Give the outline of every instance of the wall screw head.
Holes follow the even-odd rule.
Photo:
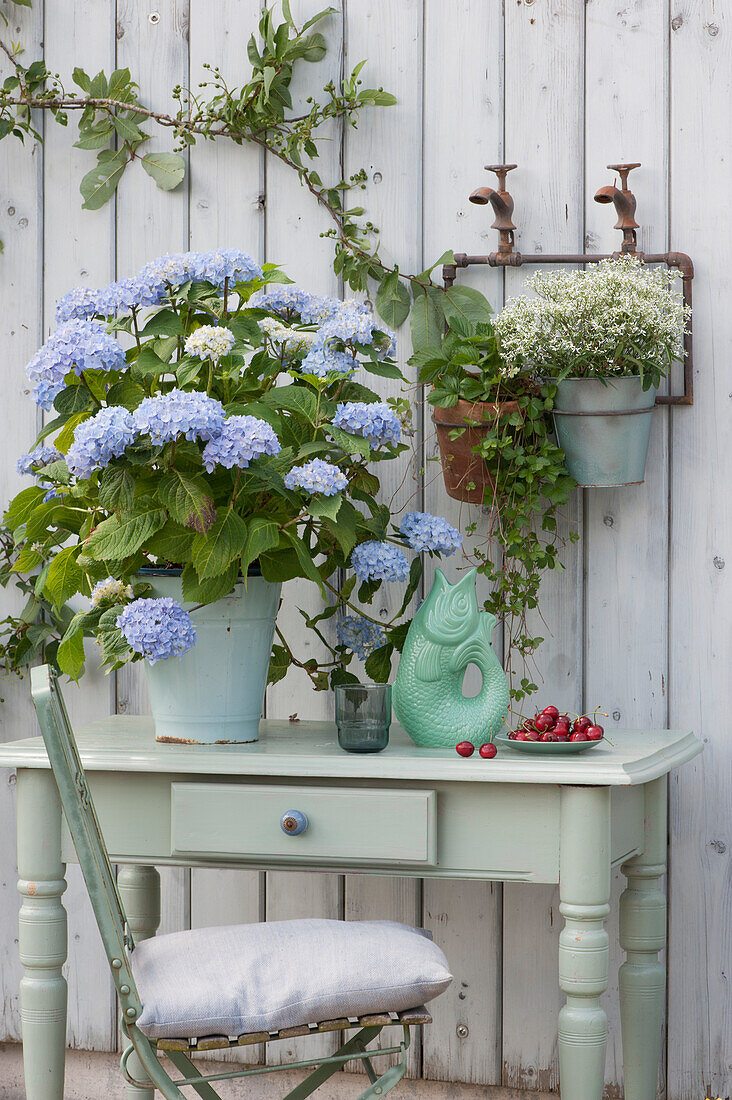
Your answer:
[[[154,25],[159,23],[161,18],[159,11],[153,11],[148,15],[148,20],[150,24]]]
[[[469,1028],[464,1024],[459,1024],[456,1029],[456,1035],[461,1039],[466,1039],[469,1035]]]

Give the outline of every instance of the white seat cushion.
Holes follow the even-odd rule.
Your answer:
[[[235,1036],[387,1010],[400,1011],[423,1004],[445,990],[452,980],[445,955],[426,932],[393,922],[304,919],[190,930],[141,941],[132,954],[132,968],[144,1009],[137,1024],[149,1038],[190,1038],[216,1034]]]

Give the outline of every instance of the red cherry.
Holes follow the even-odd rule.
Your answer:
[[[566,734],[568,735],[570,731],[570,727],[569,723],[559,719],[554,728],[554,732],[558,735],[562,735]]]
[[[493,759],[497,754],[497,748],[495,744],[491,743],[487,743],[480,746],[479,751],[480,756],[485,759]]]
[[[528,734],[526,730],[521,730],[516,733],[515,739],[519,741],[525,741],[529,740]]]
[[[534,730],[528,730],[525,734],[525,740],[534,742],[539,741],[541,735],[538,731]]]
[[[580,741],[583,742],[589,740],[589,739],[586,733],[582,731],[576,731],[569,735],[569,742],[576,742]]]
[[[456,745],[456,752],[461,756],[467,758],[471,756],[474,752],[474,745],[468,741],[462,741]]]
[[[568,730],[566,733],[562,733],[556,732],[555,734],[555,738],[557,742],[566,743],[570,738]]]
[[[522,728],[527,731],[533,730],[534,726],[534,719],[525,719],[522,724]]]
[[[508,739],[516,739],[517,735],[516,731],[512,731],[508,733]]]
[[[560,714],[558,720],[560,722],[565,723],[569,726],[573,723],[569,715],[565,714]]]
[[[545,707],[542,713],[549,716],[551,718],[556,722],[559,717],[559,711],[557,707],[553,705]]]
[[[596,741],[602,739],[604,735],[604,727],[597,725],[592,725],[585,730],[586,734],[589,740]]]
[[[555,733],[548,731],[543,733],[540,739],[543,742],[557,742],[557,737]]]
[[[551,728],[554,724],[553,718],[543,713],[542,714],[537,715],[533,724],[535,729],[541,733],[545,732]]]
[[[574,731],[584,731],[588,728],[593,724],[591,719],[586,716],[580,716],[575,720],[574,725]]]

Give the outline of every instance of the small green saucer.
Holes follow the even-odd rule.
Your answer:
[[[497,736],[494,740],[497,745],[525,753],[537,755],[566,755],[580,753],[586,750],[605,743],[605,737],[595,741],[555,742],[527,741],[517,741],[504,736]]]

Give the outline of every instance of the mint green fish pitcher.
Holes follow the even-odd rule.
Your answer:
[[[479,610],[476,591],[476,569],[472,569],[453,586],[438,568],[431,591],[417,612],[407,634],[393,690],[393,704],[397,719],[418,746],[449,749],[461,741],[469,741],[478,746],[491,740],[500,730],[509,705],[509,688],[502,666],[492,648],[491,637],[496,621],[492,614]],[[465,698],[462,689],[465,670],[473,662],[482,673],[482,688],[475,698]]]

